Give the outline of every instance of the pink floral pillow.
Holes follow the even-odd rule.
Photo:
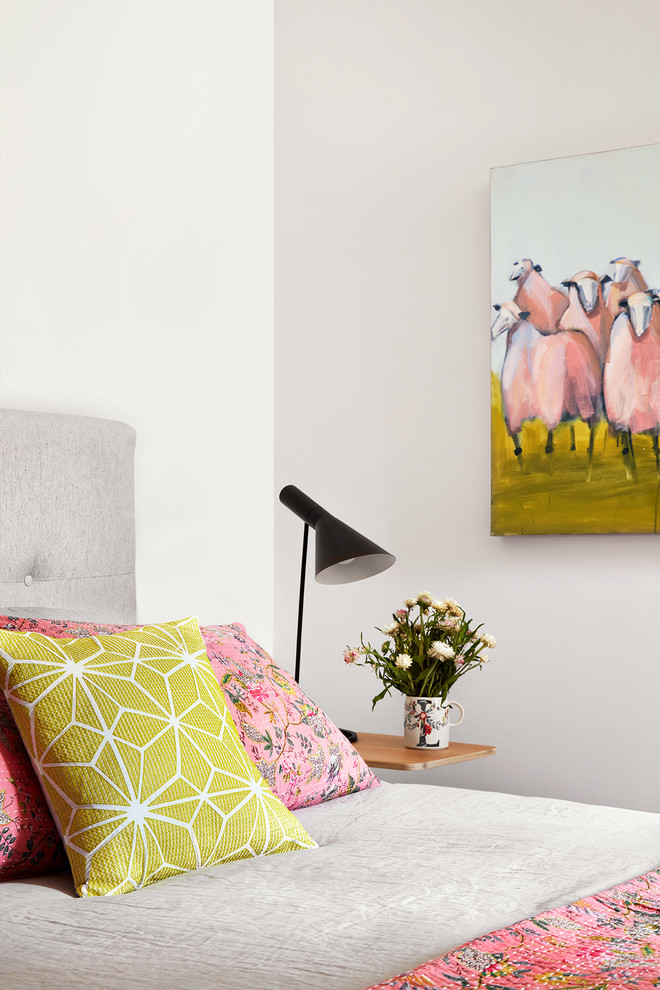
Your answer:
[[[274,792],[289,809],[313,805],[360,790],[376,787],[380,782],[353,747],[322,710],[305,695],[291,675],[278,666],[247,634],[244,625],[234,624],[230,626],[207,626],[201,630],[212,666],[220,684],[246,750]]]

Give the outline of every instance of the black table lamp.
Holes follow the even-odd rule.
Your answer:
[[[295,486],[287,485],[280,493],[279,498],[283,504],[303,520],[304,524],[295,663],[295,680],[299,682],[305,580],[309,527],[314,528],[316,535],[316,551],[315,574],[317,582],[324,584],[342,584],[356,581],[373,576],[387,569],[394,563],[396,558],[329,513]],[[342,730],[351,742],[357,741],[357,734],[351,730]]]

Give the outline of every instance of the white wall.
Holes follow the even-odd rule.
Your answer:
[[[276,483],[294,483],[347,522],[398,556],[396,567],[370,581],[336,588],[308,585],[302,683],[340,724],[373,731],[401,732],[400,698],[369,708],[379,684],[370,672],[343,666],[342,648],[385,622],[403,597],[424,590],[455,597],[499,639],[490,667],[459,682],[453,694],[467,709],[455,739],[497,745],[497,757],[420,774],[382,777],[545,795],[650,810],[658,800],[660,623],[660,546],[656,537],[632,536],[493,538],[489,537],[489,168],[496,166],[656,142],[660,69],[653,41],[660,28],[660,6],[656,2],[389,0],[278,0],[276,13]],[[293,653],[301,525],[281,506],[276,515],[276,656],[284,663]]]
[[[269,646],[273,627],[273,105],[273,12],[268,0],[94,0],[4,0],[2,7],[2,406],[118,418],[137,427],[138,608],[141,620],[169,619],[192,613],[208,623],[241,619]]]
[[[547,794],[646,808],[657,803],[659,623],[658,541],[647,537],[489,538],[489,289],[488,170],[492,166],[658,141],[656,99],[660,79],[653,42],[660,6],[652,2],[447,2],[443,0],[277,0],[276,486],[294,482],[399,557],[393,570],[360,585],[308,588],[302,684],[344,725],[400,732],[399,699],[369,709],[377,685],[368,672],[344,668],[341,649],[385,620],[400,598],[426,588],[458,598],[499,637],[491,666],[458,685],[468,713],[455,738],[495,743],[499,756],[418,776],[422,781]],[[273,436],[273,209],[272,4],[266,0],[6,0],[2,5],[2,405],[115,417],[137,426],[138,595],[142,620],[197,612],[204,622],[243,619],[267,648],[272,640]],[[277,507],[277,659],[291,667],[301,528],[291,513]]]

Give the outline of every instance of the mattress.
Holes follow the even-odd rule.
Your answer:
[[[144,988],[210,990],[358,990],[412,968],[482,934],[626,881],[657,866],[660,857],[657,815],[555,800],[423,785],[387,784],[295,812],[319,845],[317,849],[238,862],[191,873],[118,897],[77,899],[68,873],[8,882],[1,887],[3,980],[26,990],[48,987],[52,990]]]

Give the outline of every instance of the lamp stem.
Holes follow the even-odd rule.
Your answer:
[[[295,668],[295,679],[299,684],[300,674],[300,668],[303,614],[306,568],[307,553],[309,530],[309,524],[305,523],[304,529],[302,553],[301,570],[297,630]]]

